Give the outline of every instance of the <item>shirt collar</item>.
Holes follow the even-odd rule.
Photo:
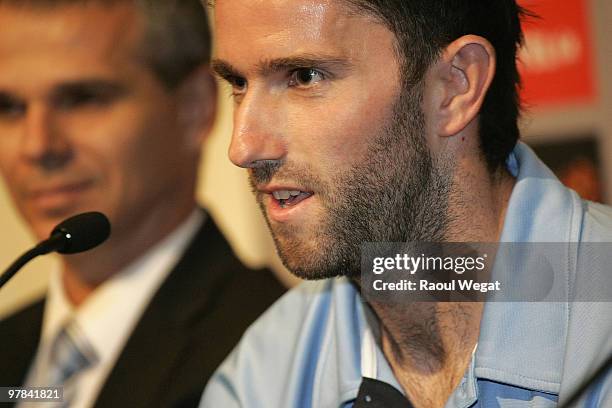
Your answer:
[[[474,371],[475,376],[544,392],[557,393],[560,385],[568,323],[566,302],[487,302],[484,307]],[[578,242],[582,219],[581,204],[576,194],[565,188],[549,169],[543,164],[529,147],[519,142],[508,160],[508,168],[517,179],[509,201],[500,242]],[[560,260],[567,263],[561,271],[567,271],[571,266],[568,261]]]
[[[80,328],[96,353],[101,364],[115,357],[151,298],[169,273],[204,220],[204,214],[196,208],[191,215],[170,234],[151,248],[147,252],[97,288],[80,307],[76,308],[69,301],[64,291],[60,270],[55,270],[51,277],[44,316],[41,343],[48,344],[68,321],[73,319]]]

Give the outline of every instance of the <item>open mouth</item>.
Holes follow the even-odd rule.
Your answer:
[[[297,204],[313,195],[313,193],[296,190],[277,190],[272,193],[273,197],[278,203],[281,208],[286,208],[297,205]]]

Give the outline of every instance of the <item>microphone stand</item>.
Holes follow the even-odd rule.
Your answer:
[[[106,216],[99,212],[93,211],[75,215],[63,221],[53,229],[48,239],[40,243],[25,253],[14,262],[0,277],[0,288],[5,284],[28,262],[37,256],[46,254],[50,252],[56,251],[63,254],[71,254],[86,251],[99,245],[109,237],[111,230],[110,224]]]
[[[63,246],[65,242],[65,240],[70,238],[70,234],[61,232],[58,232],[46,240],[41,242],[33,248],[29,250],[22,255],[7,268],[5,272],[0,275],[0,289],[27,263],[38,256],[47,254]]]

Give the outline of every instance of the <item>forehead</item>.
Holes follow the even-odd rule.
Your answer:
[[[0,6],[0,26],[2,30],[0,37],[0,69],[5,80],[9,80],[6,75],[30,75],[33,80],[41,75],[62,73],[68,76],[79,71],[100,69],[104,65],[117,64],[133,54],[141,36],[142,24],[136,10],[131,6],[120,4],[109,6],[90,4],[88,5],[73,5],[43,8]]]
[[[233,63],[240,61],[246,62],[250,57],[262,59],[272,59],[301,54],[333,54],[356,60],[366,57],[380,48],[393,49],[394,36],[385,26],[371,16],[356,12],[343,1],[339,0],[217,0],[215,6],[215,24],[217,31],[217,58]]]

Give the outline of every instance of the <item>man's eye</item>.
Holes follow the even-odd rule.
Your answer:
[[[312,86],[317,83],[325,79],[325,76],[319,71],[315,69],[309,68],[300,68],[293,71],[290,78],[289,86],[306,88]]]
[[[105,105],[109,103],[112,98],[105,95],[98,94],[87,92],[77,92],[66,95],[62,95],[56,99],[56,105],[58,108],[67,109],[83,106],[94,105]]]
[[[23,114],[25,112],[26,108],[25,104],[21,103],[17,101],[6,98],[0,97],[0,116],[5,117],[16,117]]]
[[[241,94],[245,92],[247,86],[247,82],[244,78],[238,77],[232,77],[227,79],[232,88],[232,94],[234,95]]]

